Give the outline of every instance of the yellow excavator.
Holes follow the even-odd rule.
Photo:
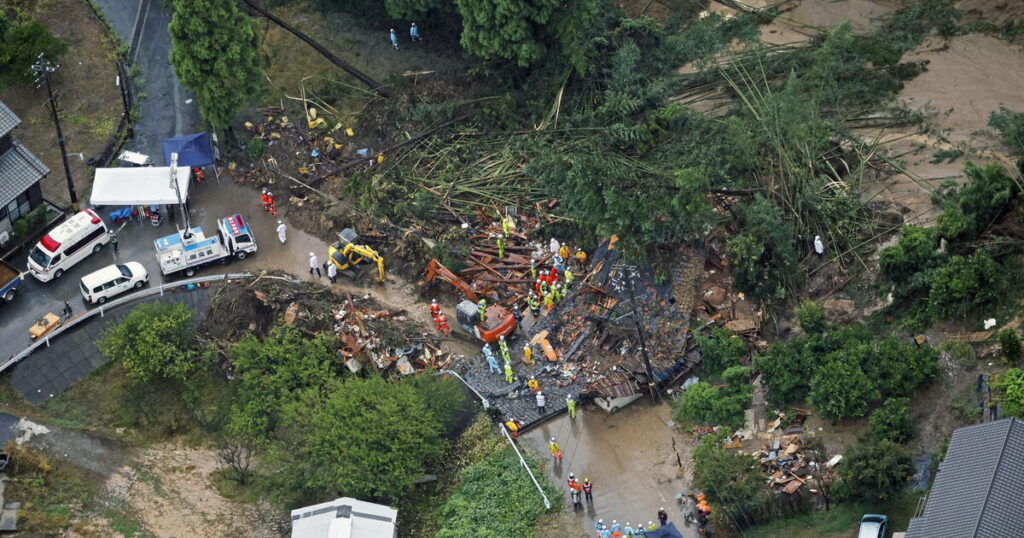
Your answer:
[[[368,246],[356,244],[359,236],[354,230],[347,228],[338,233],[339,240],[330,246],[328,252],[328,258],[342,274],[355,279],[361,275],[356,270],[356,266],[363,262],[368,261],[374,262],[377,267],[377,282],[381,283],[385,282],[385,272],[384,259],[373,249]]]

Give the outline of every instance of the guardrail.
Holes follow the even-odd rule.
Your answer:
[[[96,316],[105,317],[106,312],[144,298],[156,295],[163,296],[167,291],[194,284],[201,284],[207,282],[226,281],[236,279],[251,278],[255,276],[248,273],[232,273],[200,277],[167,283],[142,290],[109,302],[75,316],[62,323],[53,331],[1,364],[0,365],[0,374],[30,355],[37,349],[43,346],[49,347],[52,339],[73,328],[79,324]]]

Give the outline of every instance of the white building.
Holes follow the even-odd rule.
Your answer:
[[[396,521],[398,511],[386,506],[345,497],[328,502],[297,509],[291,512],[292,526],[291,538],[397,538]]]

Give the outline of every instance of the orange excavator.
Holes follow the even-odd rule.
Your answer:
[[[433,282],[438,278],[450,284],[460,291],[466,298],[456,306],[456,318],[461,328],[483,341],[489,343],[497,343],[502,336],[508,337],[516,328],[516,321],[512,313],[502,306],[495,304],[488,305],[486,311],[486,318],[483,322],[479,319],[478,304],[483,295],[495,293],[489,290],[478,292],[436,259],[431,259],[427,266],[425,279],[429,282]]]

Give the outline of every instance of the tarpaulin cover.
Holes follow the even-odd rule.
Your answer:
[[[113,205],[117,206],[134,205],[178,204],[178,200],[170,181],[170,167],[126,167],[122,168],[96,168],[92,193],[89,202],[94,205],[104,206]],[[177,183],[183,201],[187,199],[189,189],[190,167],[180,165],[177,169]]]
[[[670,523],[664,527],[659,528],[653,531],[646,531],[647,538],[683,538],[683,536],[674,525],[673,523]]]
[[[172,153],[178,153],[178,166],[203,167],[214,163],[213,154],[209,133],[203,132],[165,139],[162,143],[165,165],[169,165]]]

